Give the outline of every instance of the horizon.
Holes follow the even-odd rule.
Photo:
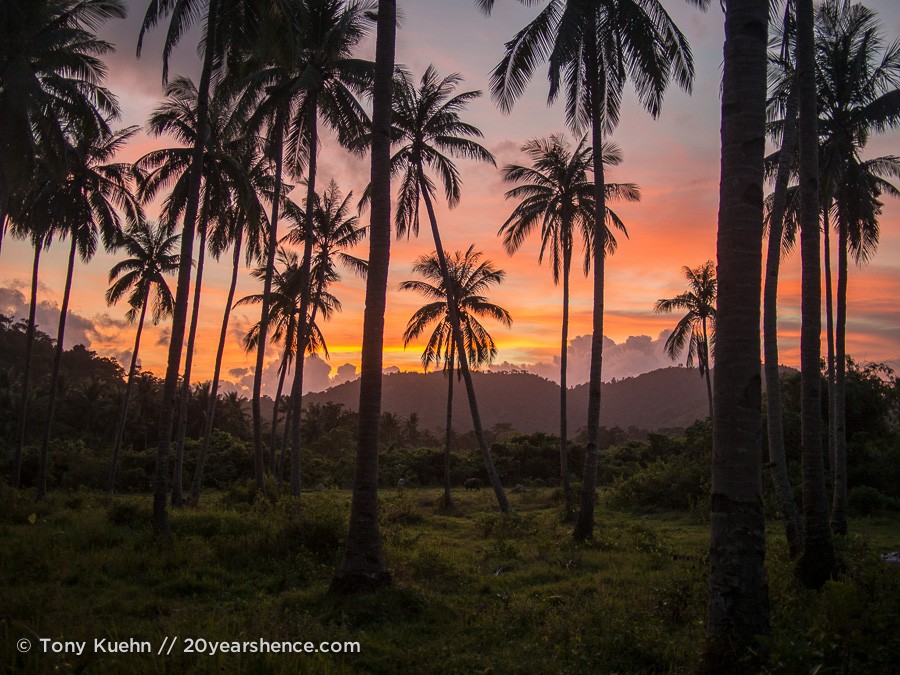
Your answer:
[[[608,260],[603,382],[679,363],[661,353],[662,336],[677,322],[677,316],[653,314],[653,302],[683,291],[682,265],[695,266],[715,256],[719,159],[719,87],[723,17],[716,6],[704,14],[679,2],[669,9],[693,47],[696,71],[693,97],[670,87],[658,122],[637,108],[633,94],[626,95],[621,123],[610,139],[623,149],[624,163],[610,172],[610,180],[637,182],[644,194],[641,203],[613,205],[629,228],[630,239],[620,238],[618,252]],[[531,238],[514,258],[507,255],[495,233],[515,205],[502,197],[507,188],[496,169],[461,159],[462,201],[452,212],[438,199],[438,216],[448,252],[473,244],[508,275],[504,284],[491,290],[491,300],[508,309],[514,318],[511,330],[488,324],[499,350],[494,368],[513,367],[558,380],[560,289],[553,285],[548,265],[537,266],[537,241]],[[398,37],[397,60],[419,77],[432,56],[441,75],[458,72],[465,78],[458,91],[487,90],[487,75],[502,55],[502,44],[538,10],[513,3],[499,3],[490,19],[482,17],[472,5],[426,0],[407,8]],[[846,352],[860,362],[875,361],[900,366],[900,309],[892,299],[900,295],[900,202],[885,197],[879,248],[869,266],[850,268]],[[141,60],[133,55],[145,0],[127,0],[129,18],[103,26],[99,36],[116,43],[119,51],[106,57],[109,88],[119,96],[124,111],[119,125],[144,124],[150,111],[162,101],[160,46],[164,29],[149,32]],[[118,257],[99,251],[90,264],[76,267],[65,346],[82,345],[127,364],[136,326],[124,322],[125,304],[107,308],[103,300],[107,273]],[[519,148],[524,141],[565,130],[561,104],[546,107],[546,68],[541,66],[510,115],[503,115],[485,93],[462,117],[484,131],[483,144],[497,156],[497,165],[526,162]],[[345,275],[336,292],[345,310],[322,327],[332,359],[307,359],[304,391],[358,371],[364,289],[361,280]],[[403,350],[401,334],[409,316],[422,302],[414,294],[394,292],[400,281],[411,277],[411,261],[432,249],[424,231],[417,240],[393,241],[385,335],[385,363],[405,371],[422,372],[419,344]],[[230,267],[228,254],[219,264],[209,260],[205,273],[193,380],[210,378]],[[31,255],[29,243],[9,238],[0,257],[0,312],[26,317]],[[799,363],[799,254],[784,260],[779,288],[779,360],[793,368]],[[584,344],[591,327],[591,284],[573,269],[569,335],[570,384],[578,385]],[[339,150],[328,132],[322,148],[319,174],[322,187],[333,177],[345,193],[360,194],[368,179],[368,161]],[[63,282],[65,250],[58,242],[43,256],[37,323],[53,336]],[[254,358],[243,353],[237,336],[258,318],[251,309],[238,308],[233,314],[225,356],[223,389],[245,391]],[[140,361],[144,371],[164,372],[169,321],[147,326]],[[900,6],[888,0],[862,3],[876,11],[888,42],[900,35]],[[196,74],[196,30],[173,55],[171,76]],[[149,149],[174,145],[168,138],[154,139],[141,132],[122,154],[121,161],[133,161]],[[873,135],[865,155],[900,154],[900,133]],[[268,347],[263,391],[272,394],[280,349]],[[246,271],[239,279],[237,298],[257,290]],[[368,58],[374,54],[374,39],[367,40],[359,56]],[[365,258],[368,245],[365,241],[352,252]]]

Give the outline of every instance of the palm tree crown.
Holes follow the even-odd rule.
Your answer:
[[[714,342],[714,331],[716,312],[717,279],[713,262],[709,261],[695,268],[683,267],[682,272],[689,285],[689,290],[669,299],[659,299],[653,309],[658,313],[669,313],[679,310],[686,310],[665,342],[665,351],[674,361],[687,345],[686,365],[692,368],[696,357],[701,375],[705,375],[709,365],[708,357],[710,345]]]
[[[490,317],[509,328],[512,320],[507,310],[488,301],[483,294],[490,286],[501,283],[505,276],[505,271],[496,268],[490,260],[481,260],[483,254],[474,250],[474,244],[463,253],[459,251],[447,256],[451,294],[457,307],[469,364],[476,367],[490,363],[497,354],[496,344],[478,318]],[[446,370],[454,366],[449,361],[452,339],[449,317],[447,283],[442,274],[436,254],[432,253],[419,258],[411,269],[422,276],[424,280],[408,280],[400,283],[400,289],[417,292],[432,301],[416,311],[410,319],[403,336],[405,346],[425,332],[429,327],[433,329],[422,355],[423,367],[443,365]]]

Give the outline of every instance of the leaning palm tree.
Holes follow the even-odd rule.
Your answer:
[[[450,487],[450,451],[452,424],[453,377],[461,372],[461,362],[465,360],[471,368],[476,368],[488,364],[495,358],[497,351],[493,338],[481,323],[478,318],[492,318],[509,328],[512,320],[507,310],[488,301],[484,294],[490,286],[502,283],[506,272],[495,267],[491,260],[481,260],[483,254],[474,250],[474,243],[464,253],[459,251],[445,256],[448,276],[444,276],[438,256],[433,253],[420,257],[411,270],[424,278],[400,282],[400,289],[417,292],[431,302],[416,310],[409,320],[403,335],[404,347],[431,328],[431,333],[422,355],[422,362],[426,372],[430,365],[442,366],[448,377],[448,388],[444,464],[444,506],[450,509],[453,505]],[[457,351],[450,319],[450,302],[455,303],[455,314],[458,318],[465,348],[463,353]]]
[[[658,313],[671,313],[677,310],[686,310],[685,314],[681,317],[665,343],[664,348],[670,358],[675,360],[687,346],[686,365],[691,369],[696,358],[700,375],[706,382],[710,419],[714,420],[714,414],[711,377],[710,348],[714,341],[716,311],[717,279],[713,262],[709,260],[695,268],[683,267],[682,272],[689,285],[689,290],[673,298],[657,300],[653,310]]]
[[[562,278],[563,296],[560,361],[560,477],[564,492],[566,517],[573,514],[574,505],[569,476],[567,432],[567,379],[569,284],[573,245],[578,231],[585,246],[585,275],[590,269],[590,243],[592,239],[594,214],[593,185],[587,177],[592,165],[592,152],[584,137],[573,151],[563,135],[555,135],[547,139],[537,139],[526,142],[521,149],[532,159],[532,166],[507,165],[501,172],[505,181],[520,184],[505,194],[507,199],[522,199],[497,233],[503,237],[504,246],[509,254],[516,253],[530,233],[540,226],[541,242],[538,259],[540,263],[549,254],[554,284],[558,284]],[[605,186],[607,199],[618,198],[636,202],[640,195],[636,185],[610,183]],[[616,146],[609,144],[604,148],[604,163],[609,165],[620,164],[623,156]],[[607,208],[607,221],[627,235],[623,223],[613,211]],[[615,237],[607,225],[606,241],[609,254],[616,248]]]
[[[114,133],[98,132],[90,126],[81,136],[72,138],[66,154],[67,173],[57,181],[50,181],[36,198],[35,212],[42,213],[62,237],[69,237],[70,247],[54,359],[51,376],[47,418],[43,427],[38,488],[38,499],[46,498],[47,459],[57,393],[57,388],[76,253],[87,263],[96,252],[99,236],[108,250],[116,247],[122,231],[120,209],[124,212],[128,224],[133,227],[143,219],[143,212],[130,186],[131,170],[130,165],[110,161],[137,131],[137,127],[130,127]]]
[[[537,64],[546,58],[549,62],[549,104],[555,100],[562,88],[566,93],[566,120],[573,129],[591,128],[591,146],[602,149],[605,137],[617,126],[623,94],[628,78],[632,79],[640,103],[655,117],[659,115],[665,91],[672,76],[683,89],[689,90],[693,79],[692,57],[686,39],[657,0],[551,0],[536,18],[506,43],[506,53],[491,75],[492,96],[504,112],[508,112],[524,91]],[[601,396],[605,270],[605,174],[600,153],[594,153],[593,172],[595,210],[593,249],[593,324],[588,399],[588,435],[582,484],[581,506],[573,535],[578,540],[589,539],[593,533]],[[483,10],[490,11],[494,0],[478,0]],[[694,4],[706,5],[705,0],[695,0]]]
[[[396,0],[378,0],[376,50],[372,100],[372,126],[370,188],[371,203],[369,237],[369,249],[361,357],[359,412],[355,468],[348,530],[341,562],[330,587],[333,591],[346,593],[370,590],[391,584],[391,577],[383,557],[378,518],[378,446],[383,358],[384,322],[390,254],[391,224],[391,188],[390,165],[392,101],[392,79],[394,70],[396,39]]]
[[[115,438],[108,482],[108,492],[114,492],[117,465],[127,418],[129,400],[136,370],[141,337],[151,293],[154,292],[152,319],[154,324],[172,311],[173,298],[165,277],[178,269],[178,255],[171,253],[178,240],[178,235],[173,235],[171,225],[160,223],[153,225],[146,222],[141,222],[130,228],[121,236],[120,245],[130,257],[117,263],[109,272],[109,280],[112,284],[106,293],[107,304],[115,304],[127,294],[130,308],[125,317],[131,323],[139,315],[133,350],[115,432]]]
[[[449,205],[452,209],[460,201],[461,179],[452,158],[462,157],[495,164],[493,155],[473,139],[482,137],[480,130],[461,120],[459,114],[468,103],[481,95],[480,90],[453,94],[462,77],[455,73],[441,79],[431,64],[423,73],[418,88],[404,71],[399,72],[397,78],[393,119],[394,134],[401,146],[391,159],[391,175],[403,175],[398,194],[395,220],[398,237],[418,234],[420,203],[424,201],[439,264],[445,279],[451,279],[434,209],[435,183],[427,174],[426,169],[437,172]],[[469,402],[475,433],[490,482],[502,511],[509,511],[510,507],[485,438],[467,360],[462,358],[459,362]],[[466,351],[455,301],[448,302],[448,317],[457,351],[462,354]],[[448,292],[452,294],[453,288],[448,284]]]
[[[878,245],[877,217],[881,209],[880,197],[884,194],[896,195],[898,190],[884,178],[900,176],[900,159],[892,156],[863,160],[861,155],[871,134],[888,131],[900,125],[900,41],[885,45],[881,27],[874,12],[860,4],[852,4],[846,0],[828,0],[819,7],[816,18],[816,59],[820,124],[823,203],[833,204],[838,236],[838,266],[834,345],[835,349],[834,416],[834,496],[832,504],[831,527],[836,534],[845,534],[847,529],[846,430],[846,360],[845,356],[848,258],[851,253],[858,263],[869,259]]]

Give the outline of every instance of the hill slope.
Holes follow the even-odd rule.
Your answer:
[[[706,389],[696,370],[672,367],[613,382],[604,384],[600,423],[605,426],[636,427],[649,430],[686,426],[707,416]],[[557,384],[529,373],[488,373],[474,372],[473,379],[483,423],[487,429],[498,423],[508,423],[524,433],[538,432],[559,433],[559,388]],[[445,424],[447,381],[443,373],[397,373],[384,376],[382,410],[404,417],[416,411],[422,428],[441,430]],[[335,402],[355,411],[358,407],[359,381],[342,384],[325,391],[306,395],[303,401],[312,403]],[[569,395],[569,429],[572,434],[586,425],[587,405],[587,384],[572,388]],[[460,381],[454,388],[454,429],[461,432],[472,430],[471,418],[463,385]]]

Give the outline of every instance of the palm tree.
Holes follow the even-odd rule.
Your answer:
[[[168,82],[168,57],[197,20],[203,22],[203,60],[197,92],[197,116],[195,141],[192,149],[181,239],[180,260],[162,401],[155,473],[152,523],[156,534],[168,535],[170,531],[167,508],[168,458],[178,394],[178,378],[187,314],[194,235],[199,210],[204,141],[207,135],[207,113],[213,71],[225,65],[224,47],[233,47],[236,42],[226,39],[231,28],[241,26],[241,34],[248,34],[253,23],[242,11],[250,4],[245,0],[151,0],[144,18],[138,39],[137,56],[141,54],[144,34],[170,14],[169,28],[163,48],[162,81]]]
[[[108,492],[114,492],[117,464],[127,418],[129,400],[136,370],[141,337],[151,291],[155,291],[153,303],[152,320],[154,324],[172,311],[173,297],[164,276],[178,269],[178,256],[171,253],[178,239],[178,235],[173,235],[171,225],[140,222],[124,233],[119,244],[130,257],[117,263],[109,272],[109,280],[112,284],[106,293],[107,304],[116,304],[127,292],[130,309],[126,314],[127,321],[133,322],[139,312],[138,324],[125,388],[119,412],[108,484]]]
[[[444,465],[444,506],[449,509],[453,506],[450,488],[450,451],[452,423],[453,376],[461,372],[460,362],[467,361],[470,367],[477,368],[493,361],[497,352],[494,340],[478,319],[486,317],[493,318],[509,328],[512,320],[507,310],[488,301],[483,294],[490,286],[502,283],[506,273],[488,260],[481,261],[482,253],[474,251],[474,243],[463,253],[459,251],[445,257],[448,276],[443,275],[439,259],[434,253],[420,257],[413,266],[412,271],[422,276],[425,280],[411,280],[400,283],[400,289],[416,292],[431,301],[417,310],[409,320],[403,336],[404,347],[433,326],[431,334],[423,352],[422,361],[425,371],[432,363],[437,367],[442,363],[448,378],[448,389]],[[466,351],[457,352],[450,318],[450,302],[454,303]]]
[[[508,165],[501,171],[505,181],[521,184],[505,193],[506,199],[522,199],[498,232],[509,255],[515,253],[530,233],[540,224],[541,230],[540,262],[549,253],[554,284],[558,284],[562,276],[563,298],[560,361],[560,474],[565,500],[566,517],[573,514],[574,505],[569,476],[567,434],[567,373],[569,284],[572,254],[576,228],[580,230],[585,244],[585,275],[590,267],[590,243],[592,239],[594,214],[593,187],[587,176],[592,164],[592,151],[583,137],[573,152],[563,135],[554,135],[548,139],[530,140],[521,147],[532,160],[532,167]],[[639,190],[632,184],[610,184],[605,185],[607,199],[618,197],[630,201],[639,200]],[[604,148],[604,164],[621,164],[621,153],[616,146],[609,144]],[[615,213],[607,207],[607,220],[627,234],[623,224]],[[607,248],[610,253],[615,249],[616,239],[607,226]]]
[[[339,280],[335,262],[364,278],[368,263],[342,250],[355,246],[365,237],[366,228],[358,225],[358,217],[349,215],[352,191],[344,197],[336,183],[332,179],[321,197],[314,196],[312,222],[304,213],[303,226],[295,228],[286,239],[296,245],[303,243],[305,253],[307,240],[311,240],[311,272],[309,282],[312,290],[310,321],[314,325],[317,310],[328,285]],[[298,359],[290,395],[291,405],[290,417],[294,420],[300,419],[302,408],[303,374],[303,360],[306,349],[304,345],[309,339],[307,330],[298,335]],[[291,429],[291,490],[294,497],[300,494],[301,424],[292,424]],[[299,314],[305,317],[305,308],[301,297]],[[312,223],[311,237],[305,234]],[[311,208],[308,202],[307,211]]]
[[[689,285],[689,290],[673,298],[657,300],[653,310],[658,313],[670,313],[676,310],[687,310],[665,342],[664,348],[667,354],[672,360],[676,360],[687,344],[686,366],[692,368],[696,356],[700,374],[706,381],[710,419],[714,419],[714,414],[710,368],[710,347],[714,340],[717,284],[715,267],[710,259],[694,269],[685,266],[681,269]]]
[[[395,219],[398,237],[419,233],[419,202],[424,202],[429,220],[437,258],[445,279],[451,279],[433,205],[435,183],[426,174],[426,168],[438,172],[450,208],[459,203],[461,180],[452,158],[463,157],[495,164],[492,154],[473,139],[482,137],[480,130],[460,119],[459,113],[468,103],[481,95],[478,90],[452,95],[462,78],[455,73],[440,79],[433,66],[428,66],[417,88],[405,72],[398,72],[393,120],[394,133],[402,145],[391,158],[391,175],[403,175],[398,195]],[[510,507],[485,438],[467,360],[461,358],[459,362],[466,389],[475,432],[489,478],[501,510],[509,511]],[[448,304],[448,317],[458,353],[465,352],[460,321],[456,311],[456,303],[451,300]],[[449,291],[452,295],[452,286],[447,284]]]
[[[245,147],[240,161],[243,167],[248,167],[249,189],[239,189],[235,191],[234,198],[225,211],[225,217],[219,219],[210,236],[211,253],[217,258],[226,250],[229,245],[233,247],[232,274],[224,310],[217,349],[208,407],[206,411],[203,435],[191,487],[191,502],[198,504],[205,462],[213,429],[218,401],[218,390],[228,325],[235,294],[242,252],[242,245],[246,236],[246,263],[250,265],[258,261],[265,246],[264,233],[268,225],[267,217],[259,196],[271,186],[272,176],[266,171],[265,164],[257,155],[255,143]]]
[[[260,54],[260,62],[265,65],[250,79],[250,91],[261,99],[255,118],[258,124],[266,123],[269,131],[268,151],[275,164],[277,194],[280,190],[286,140],[289,157],[289,170],[297,176],[306,168],[307,204],[313,204],[315,194],[319,124],[320,118],[337,133],[339,142],[346,147],[362,150],[369,119],[353,94],[361,94],[371,82],[371,64],[351,56],[367,34],[372,4],[368,2],[333,0],[301,0],[286,8],[290,15],[279,18],[288,24],[287,38]],[[254,374],[253,397],[253,421],[257,489],[263,490],[263,451],[260,401],[267,327],[266,318],[272,274],[268,274],[264,283],[260,325],[261,335]],[[310,302],[311,241],[304,248],[301,277],[304,290],[299,315],[305,318]],[[277,206],[273,204],[269,240],[267,270],[272,268],[276,249],[278,216]],[[302,342],[306,329],[302,322],[298,327],[298,336]],[[312,212],[307,208],[307,229],[312,230]]]
[[[375,68],[374,72],[370,186],[371,205],[369,235],[369,250],[360,375],[360,391],[356,456],[349,524],[341,563],[330,586],[332,591],[346,593],[370,590],[391,584],[391,576],[384,561],[378,519],[378,443],[381,401],[384,319],[390,258],[391,220],[391,154],[392,90],[396,41],[396,0],[378,0]]]
[[[220,85],[215,90],[207,108],[207,135],[201,171],[202,201],[197,224],[200,236],[190,324],[178,408],[172,502],[176,507],[182,504],[182,470],[190,384],[208,233],[213,224],[230,217],[228,210],[235,192],[253,193],[253,187],[248,178],[249,168],[241,161],[254,141],[245,134],[247,112],[239,103],[234,92],[228,87]],[[191,79],[179,77],[168,84],[164,103],[151,114],[149,128],[156,135],[171,134],[186,147],[157,149],[141,157],[134,165],[142,177],[140,184],[142,200],[151,201],[162,188],[171,184],[172,188],[164,203],[165,217],[171,222],[176,222],[186,207],[190,190],[192,155],[198,129],[198,92]]]
[[[50,436],[54,417],[60,362],[62,356],[66,321],[73,277],[76,252],[87,263],[96,251],[99,234],[108,250],[118,243],[122,229],[118,209],[122,209],[130,226],[134,226],[144,219],[142,211],[130,188],[130,165],[109,162],[137,131],[137,127],[130,127],[114,133],[98,133],[90,126],[78,137],[72,138],[66,154],[67,174],[58,181],[50,181],[36,198],[35,210],[45,216],[62,237],[70,237],[70,248],[53,365],[51,375],[47,420],[43,428],[38,487],[38,499],[43,500],[46,496],[47,460]]]
[[[97,37],[95,33],[107,20],[125,17],[125,8],[121,0],[32,0],[5,3],[0,14],[0,30],[5,45],[0,55],[0,160],[0,247],[7,227],[10,202],[16,192],[26,192],[37,170],[38,158],[62,160],[67,147],[66,129],[74,122],[81,126],[89,125],[97,132],[108,131],[107,118],[116,114],[118,107],[115,98],[103,85],[106,69],[99,57],[113,50],[113,44]]]
[[[867,261],[876,250],[878,238],[877,218],[881,209],[880,195],[897,195],[897,190],[884,177],[900,177],[900,159],[890,156],[863,161],[860,156],[872,132],[884,132],[900,125],[900,46],[897,42],[884,46],[882,32],[875,13],[863,6],[843,0],[828,0],[819,7],[816,19],[817,29],[816,56],[820,125],[824,203],[832,204],[838,235],[838,269],[834,343],[836,368],[832,411],[834,415],[834,493],[830,527],[836,534],[845,534],[847,529],[846,430],[846,369],[845,338],[846,326],[848,257],[851,253],[858,263]]]
[[[780,131],[781,146],[779,151],[773,192],[767,213],[768,235],[763,300],[763,335],[769,457],[773,481],[782,511],[786,537],[791,558],[795,559],[802,553],[803,541],[802,521],[796,504],[788,475],[784,437],[778,350],[777,319],[777,304],[778,282],[782,249],[793,245],[794,233],[785,228],[789,176],[796,156],[798,87],[795,68],[791,51],[795,43],[795,8],[792,0],[786,3],[783,20],[774,40],[780,51],[770,56],[773,94],[770,99],[769,107],[773,114],[781,113],[783,120]],[[772,134],[777,143],[779,135],[776,131]]]
[[[768,2],[764,0],[730,0],[726,5],[721,137],[722,141],[717,250],[718,297],[717,301],[715,358],[717,374],[714,386],[713,452],[710,524],[711,536],[705,668],[711,671],[729,669],[749,652],[757,636],[769,633],[768,596],[765,568],[765,540],[761,474],[760,345],[761,240],[763,229],[763,196],[766,106],[766,81]]]
[[[492,96],[503,111],[507,113],[526,87],[536,65],[543,59],[549,59],[549,104],[554,101],[563,87],[566,93],[566,113],[568,124],[576,130],[590,127],[593,148],[603,148],[604,137],[617,126],[624,87],[630,74],[640,102],[655,118],[659,115],[664,94],[671,76],[685,89],[689,91],[693,77],[692,56],[686,40],[658,0],[551,0],[536,18],[506,43],[506,53],[491,75]],[[605,177],[601,153],[595,153],[593,159],[594,199],[595,206],[593,260],[593,327],[588,402],[588,439],[582,485],[581,506],[573,535],[578,541],[592,537],[596,486],[597,451],[599,436],[605,271]],[[478,0],[483,10],[490,11],[493,0]],[[695,4],[706,6],[705,0],[696,0]]]

